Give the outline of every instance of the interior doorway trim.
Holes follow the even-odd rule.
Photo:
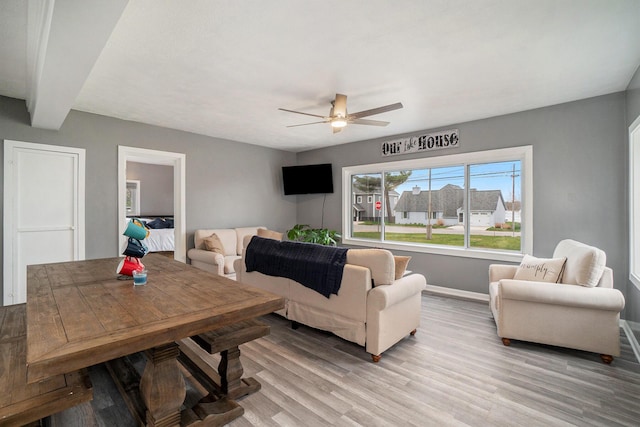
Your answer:
[[[127,161],[151,164],[173,166],[174,206],[174,216],[175,238],[174,259],[186,263],[186,224],[185,205],[186,201],[185,168],[185,154],[132,147],[118,145],[118,248],[123,248],[127,238],[121,234],[126,224],[126,165]]]

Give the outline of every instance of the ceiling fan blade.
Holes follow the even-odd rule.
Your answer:
[[[373,120],[363,119],[354,119],[347,122],[350,124],[370,125],[377,126],[387,126],[390,122]]]
[[[285,126],[288,127],[293,127],[304,126],[314,124],[328,123],[327,122],[326,120],[323,121],[321,121],[308,123],[293,125]]]
[[[349,115],[349,119],[353,118],[355,119],[364,117],[378,114],[403,108],[402,103],[398,102],[399,103],[392,104],[385,106],[363,111],[357,112]]]
[[[314,114],[302,112],[291,110],[280,108],[278,109],[282,111],[289,112],[299,114],[306,115],[314,117],[319,117],[325,119],[325,116]]]
[[[337,116],[346,117],[347,113],[347,96],[342,94],[336,94],[336,96],[333,105],[332,117]]]

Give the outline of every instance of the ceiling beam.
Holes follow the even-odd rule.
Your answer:
[[[27,56],[28,60],[27,105],[33,127],[58,130],[62,125],[92,69],[122,14],[129,0],[29,0],[28,13]]]

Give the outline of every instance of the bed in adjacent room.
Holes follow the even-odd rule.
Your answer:
[[[172,252],[175,248],[175,241],[174,218],[170,214],[169,216],[155,216],[135,217],[143,222],[149,230],[150,234],[143,242],[149,249],[149,252]]]

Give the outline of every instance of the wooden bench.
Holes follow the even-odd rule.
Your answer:
[[[26,304],[19,304],[10,306],[0,307],[0,391],[0,426],[21,426],[36,422],[41,419],[84,402],[92,401],[93,396],[93,390],[87,371],[83,370],[56,376],[31,384],[27,384],[26,347]]]
[[[252,319],[192,337],[197,344],[210,354],[220,353],[221,359],[218,368],[222,391],[225,395],[232,399],[237,399],[259,390],[261,386],[257,380],[250,378],[242,379],[243,369],[240,360],[240,354],[239,345],[267,335],[271,332],[269,326],[257,320]]]
[[[180,351],[179,361],[188,371],[210,394],[193,408],[194,420],[189,421],[205,420],[212,425],[224,425],[243,414],[244,410],[235,400],[257,391],[261,388],[260,383],[253,378],[242,378],[243,370],[240,360],[239,345],[269,334],[270,330],[269,326],[257,320],[253,319],[240,322],[212,331],[179,341]],[[214,363],[212,355],[220,352],[220,359],[216,373],[212,363]]]

